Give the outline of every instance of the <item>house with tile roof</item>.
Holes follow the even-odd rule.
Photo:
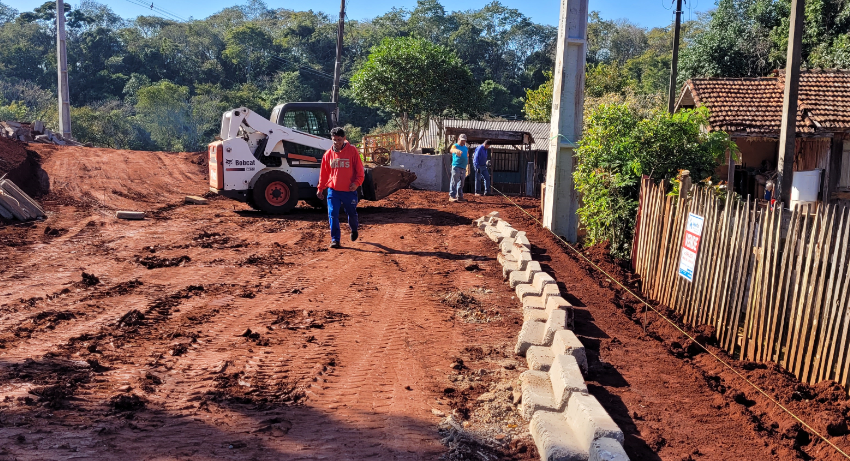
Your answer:
[[[772,177],[777,167],[785,75],[780,69],[773,76],[758,78],[697,78],[686,81],[677,103],[677,109],[699,107],[707,107],[710,113],[708,130],[727,132],[740,148],[739,162],[729,161],[719,171],[734,185],[735,192],[760,198],[764,195],[764,182]],[[850,70],[814,70],[801,71],[796,122],[797,146],[794,161],[794,171],[821,170],[821,180],[818,199],[823,202],[850,200]]]

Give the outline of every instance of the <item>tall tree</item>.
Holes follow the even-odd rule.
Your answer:
[[[477,99],[478,89],[469,70],[451,50],[420,38],[402,37],[393,39],[386,39],[370,53],[369,58],[351,79],[352,94],[359,103],[383,110],[392,115],[401,130],[405,149],[411,151],[418,147],[422,131],[433,115],[441,115],[448,110],[463,111],[467,107],[472,107]]]

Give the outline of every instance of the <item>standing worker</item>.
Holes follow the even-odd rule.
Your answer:
[[[452,145],[450,151],[452,155],[452,171],[450,185],[450,202],[463,202],[463,188],[466,175],[466,170],[468,163],[468,155],[467,136],[461,133],[458,138],[458,142]]]
[[[491,195],[490,190],[490,175],[488,167],[489,165],[489,157],[490,139],[484,141],[481,145],[476,148],[473,157],[473,165],[475,169],[475,196],[482,195],[486,196]],[[484,191],[479,195],[479,189]],[[479,188],[479,183],[483,187]]]
[[[330,248],[340,248],[340,234],[339,211],[340,207],[344,208],[348,218],[348,222],[351,232],[350,237],[352,242],[358,240],[358,216],[356,210],[358,199],[357,188],[363,184],[365,176],[364,167],[357,149],[347,141],[344,130],[340,127],[336,127],[331,130],[333,146],[323,155],[318,185],[317,198],[322,199],[327,198],[327,202],[331,233],[331,241]]]

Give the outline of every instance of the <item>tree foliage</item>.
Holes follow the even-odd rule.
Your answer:
[[[356,102],[385,111],[394,117],[403,135],[403,143],[406,150],[417,149],[421,132],[432,116],[439,116],[448,111],[461,112],[468,111],[478,99],[478,91],[470,71],[451,50],[421,38],[403,37],[384,39],[381,44],[373,48],[368,58],[351,79],[351,88]]]
[[[576,188],[582,195],[582,206],[577,210],[582,224],[586,229],[589,244],[610,241],[612,255],[625,258],[629,253],[632,238],[641,176],[646,175],[655,181],[674,178],[681,169],[689,170],[692,177],[696,179],[711,177],[728,149],[735,149],[734,144],[725,133],[703,131],[708,119],[707,109],[685,110],[672,115],[658,109],[648,117],[641,117],[636,109],[626,104],[601,104],[589,112],[583,136],[576,152],[576,170],[574,174]]]
[[[329,100],[335,59],[337,19],[322,12],[272,8],[261,0],[247,0],[244,4],[226,8],[206,18],[182,22],[155,16],[141,16],[128,20],[121,19],[107,5],[91,0],[65,4],[71,104],[82,118],[72,124],[80,140],[103,143],[95,133],[117,110],[132,118],[144,135],[127,145],[146,145],[156,149],[201,148],[209,140],[182,132],[184,137],[177,142],[157,133],[163,129],[152,126],[151,108],[137,108],[139,92],[150,86],[162,87],[164,81],[186,89],[183,100],[190,103],[200,95],[205,106],[243,104],[266,116],[275,105],[285,102]],[[462,110],[451,109],[438,115],[455,116],[477,112],[514,117],[520,116],[525,88],[535,88],[545,81],[544,71],[551,70],[556,28],[534,23],[517,9],[509,8],[495,0],[478,10],[452,11],[436,0],[420,0],[413,9],[396,8],[370,20],[348,20],[345,25],[340,112],[342,123],[350,123],[366,130],[390,122],[392,114],[355,102],[349,83],[355,71],[366,62],[371,50],[388,38],[415,37],[452,51],[472,76],[472,93],[482,92],[482,98]],[[20,12],[0,2],[0,82],[34,86],[56,94],[55,2],[46,2],[33,10]],[[14,118],[33,112],[26,102],[19,101],[3,117]],[[211,117],[203,121],[205,133],[214,133],[222,114],[209,111]],[[196,137],[197,144],[185,144]],[[93,123],[89,130],[81,124]]]

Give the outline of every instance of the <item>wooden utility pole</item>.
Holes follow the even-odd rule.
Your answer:
[[[578,218],[577,214],[578,200],[573,181],[574,153],[582,129],[587,40],[588,8],[588,0],[561,0],[561,5],[554,80],[549,149],[548,154],[543,209],[543,225],[556,234],[562,236],[573,243],[577,240]]]
[[[677,93],[677,72],[681,24],[682,4],[682,0],[677,0],[677,4],[675,12],[675,23],[673,39],[673,50],[669,90],[668,105],[668,110],[671,114],[674,112]]]
[[[64,4],[64,0],[56,0],[57,19],[56,20],[57,45],[58,85],[57,89],[58,97],[59,126],[63,138],[69,139],[71,136],[71,124],[68,82],[65,27]]]
[[[803,32],[805,5],[805,0],[792,0],[788,46],[785,73],[785,80],[782,117],[778,161],[778,179],[775,192],[786,206],[790,205],[793,168],[796,146],[795,133],[801,58],[802,36]]]
[[[345,0],[341,0],[341,5],[339,17],[337,42],[336,57],[332,93],[332,102],[336,104],[334,125],[339,125],[339,85],[341,74],[341,63],[343,48],[344,19],[345,17]]]

